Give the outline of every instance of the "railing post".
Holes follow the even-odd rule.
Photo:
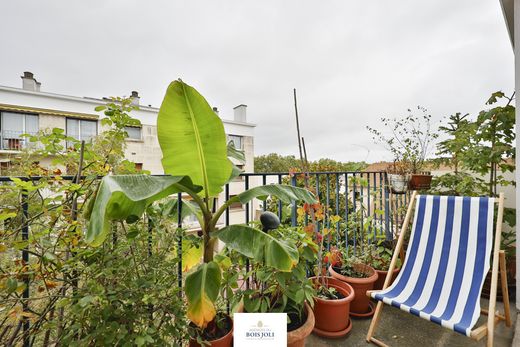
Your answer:
[[[391,229],[390,231],[390,216],[391,212],[390,203],[389,188],[388,181],[388,177],[386,173],[384,173],[384,179],[385,207],[385,227],[386,239],[388,240],[392,240],[393,238],[393,233]]]
[[[27,243],[22,250],[23,278],[25,286],[22,296],[22,307],[24,313],[28,312],[28,302],[30,293],[29,288],[29,278],[26,273],[28,269],[29,265],[29,254],[28,249],[29,245]],[[28,220],[29,216],[28,211],[28,191],[25,189],[23,189],[21,198],[22,212],[23,217],[22,234],[22,241],[28,241],[29,237],[29,229]],[[23,329],[23,347],[29,347],[30,345],[29,331],[30,327],[30,323],[28,317],[24,315],[22,319]]]
[[[228,182],[225,186],[225,201],[223,202],[227,202],[230,198],[230,189],[229,184]],[[228,226],[229,226],[230,220],[230,215],[229,206],[225,211],[225,225]]]
[[[250,220],[249,209],[249,201],[245,206],[245,225],[249,225]],[[244,185],[245,183],[245,190],[247,191],[249,188],[249,177],[250,176],[246,175]],[[249,259],[246,259],[246,272],[249,273],[250,268],[250,264]],[[250,289],[250,279],[249,276],[246,280],[246,289]]]
[[[278,216],[281,222],[282,220],[283,222],[283,207],[282,202],[279,198],[278,200]],[[278,184],[282,184],[282,175],[280,174],[278,174]]]
[[[182,269],[183,265],[182,262],[182,243],[183,239],[181,229],[182,231],[182,193],[178,193],[177,199],[177,228],[179,233],[178,240],[178,257],[179,259],[177,272],[178,270],[178,285],[181,290],[179,292],[179,296],[182,297]]]
[[[335,214],[340,217],[340,213],[339,209],[340,205],[339,196],[340,189],[339,188],[339,175],[340,174],[336,173],[335,178],[335,195],[336,193],[335,200]],[[336,241],[339,245],[339,232],[340,222],[338,221],[335,226],[336,230]]]
[[[356,203],[357,205],[357,189],[356,178],[356,174],[354,171],[352,180],[353,182],[353,210],[355,217],[357,208]],[[357,237],[357,232],[356,228],[354,228],[353,239],[353,254],[356,255]],[[361,226],[363,225],[362,214],[362,209],[361,212]]]
[[[147,246],[148,257],[150,258],[152,255],[152,241],[153,223],[152,218],[147,214],[146,213],[147,227],[148,231]],[[149,303],[148,305],[149,317],[150,321],[149,326],[152,326],[153,322],[153,304]]]
[[[293,227],[297,225],[297,210],[296,201],[292,201],[292,207],[291,220],[291,224]],[[296,175],[293,175],[291,178],[291,185],[295,187],[296,187]]]
[[[345,171],[345,223],[346,225],[344,234],[345,238],[345,249],[348,250],[348,228],[349,212],[350,214],[349,207],[349,197],[348,199],[349,194],[348,175],[347,171],[346,173]]]

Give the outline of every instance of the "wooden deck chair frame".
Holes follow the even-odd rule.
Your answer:
[[[498,204],[498,211],[494,242],[491,284],[491,289],[489,305],[489,310],[482,309],[481,313],[488,316],[487,322],[477,327],[471,331],[470,337],[478,341],[487,335],[487,347],[493,347],[494,327],[501,321],[505,321],[506,327],[511,327],[510,306],[507,282],[506,271],[505,254],[503,250],[500,250],[503,216],[504,200],[504,194],[500,193],[499,198],[494,202]],[[413,191],[398,240],[384,284],[383,289],[388,287],[400,253],[403,247],[404,239],[412,214],[414,204],[416,200],[417,192]],[[375,338],[374,334],[380,319],[384,302],[378,301],[367,335],[366,340],[379,346],[388,347],[385,343]],[[496,309],[497,286],[499,267],[500,267],[501,284],[504,306],[504,314],[500,314]],[[367,291],[368,297],[372,293],[377,291]]]

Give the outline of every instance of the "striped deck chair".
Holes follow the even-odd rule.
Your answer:
[[[380,346],[388,346],[381,341],[373,337],[384,303],[478,340],[487,335],[487,346],[493,346],[494,326],[500,321],[505,321],[507,326],[511,326],[509,301],[505,268],[505,254],[500,248],[504,198],[502,193],[498,199],[485,197],[459,197],[418,195],[413,192],[397,244],[383,288],[379,291],[368,291],[367,295],[379,301],[367,335],[367,341]],[[403,244],[405,234],[411,218],[414,203],[417,205],[405,261],[399,274],[392,285],[388,287],[395,265]],[[493,252],[491,291],[488,311],[480,309],[480,295],[485,278],[489,270],[492,247]],[[504,315],[495,312],[499,264],[504,302]],[[488,315],[487,323],[473,329],[481,313]],[[498,211],[495,237],[493,242],[494,203],[498,203]]]

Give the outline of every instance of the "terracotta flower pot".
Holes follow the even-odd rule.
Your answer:
[[[306,338],[311,334],[315,325],[315,317],[313,311],[307,303],[305,303],[305,308],[307,315],[306,322],[302,326],[295,330],[288,332],[287,337],[287,347],[304,347]]]
[[[378,279],[375,282],[373,288],[375,290],[379,290],[383,289],[384,282],[385,282],[388,271],[379,270],[375,269],[378,275]],[[397,268],[393,270],[393,272],[391,280],[389,284],[389,286],[393,283],[400,271],[400,268]]]
[[[432,177],[434,176],[430,175],[416,174],[412,174],[410,179],[409,186],[411,190],[425,190],[430,189],[431,185]]]
[[[352,264],[352,265],[356,271],[364,271],[368,276],[364,278],[357,278],[345,276],[335,271],[332,266],[329,267],[329,271],[332,277],[350,284],[354,290],[355,296],[351,304],[351,315],[361,317],[367,317],[373,315],[373,309],[371,311],[370,298],[366,296],[366,292],[373,289],[374,284],[378,277],[377,272],[371,267],[367,265],[359,263]]]
[[[306,338],[310,335],[314,327],[315,323],[315,317],[313,311],[307,303],[305,303],[305,310],[307,315],[307,319],[303,325],[296,329],[287,333],[287,347],[304,347]],[[237,312],[244,312],[244,308],[243,303],[240,303]]]
[[[346,335],[351,329],[352,325],[350,319],[350,304],[354,297],[354,290],[349,284],[340,280],[330,277],[326,277],[325,281],[328,288],[334,288],[343,295],[343,298],[334,300],[328,300],[319,298],[315,298],[314,304],[315,326],[313,332],[320,336],[331,338],[338,338]],[[313,277],[312,280],[317,281],[317,277]]]
[[[207,341],[209,342],[209,346],[214,347],[229,347],[233,346],[233,320],[228,315],[227,317],[231,323],[231,329],[226,335],[216,340]],[[189,343],[189,347],[203,347],[198,343],[196,341],[196,340],[190,339]]]

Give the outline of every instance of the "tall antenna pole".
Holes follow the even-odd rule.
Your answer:
[[[298,142],[300,158],[302,165],[306,165],[304,163],[304,158],[302,149],[302,145],[300,132],[299,121],[298,111],[297,104],[296,90],[295,88],[293,89],[294,101],[295,113]]]

